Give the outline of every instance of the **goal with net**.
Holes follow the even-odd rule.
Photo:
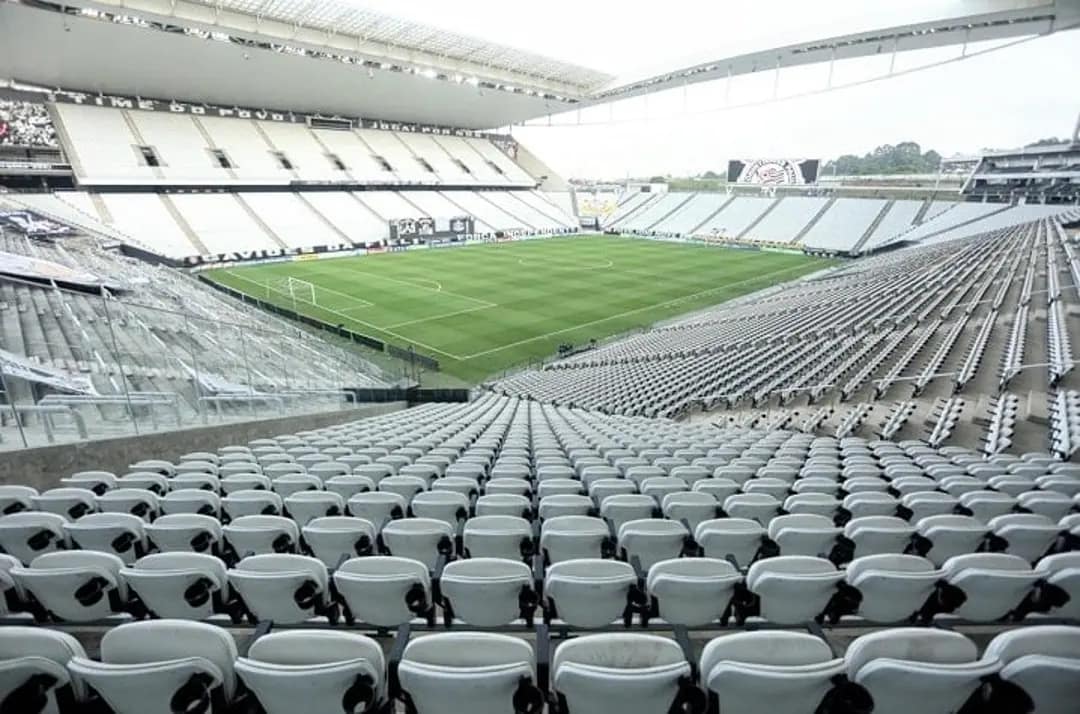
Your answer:
[[[294,303],[301,302],[318,306],[316,287],[313,283],[289,276],[281,279],[267,282],[266,286],[269,298],[269,292],[275,292],[288,296]]]

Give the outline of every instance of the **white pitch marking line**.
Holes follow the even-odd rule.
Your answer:
[[[297,301],[312,305],[312,306],[343,318],[352,322],[392,336],[407,344],[412,344],[461,362],[462,357],[397,333],[369,322],[364,321],[340,311],[302,300]],[[226,273],[251,284],[256,285],[265,290],[267,286],[227,269]],[[273,291],[291,298],[292,296],[272,288]]]
[[[568,272],[575,271],[585,271],[609,269],[614,267],[613,261],[607,259],[603,264],[592,266],[573,266],[555,261],[518,258],[517,263],[528,268],[530,264],[548,266]]]
[[[444,313],[393,324],[388,326],[389,329],[394,329],[409,325],[417,324],[449,317],[464,314],[490,309],[494,307],[498,307],[498,305],[493,304],[489,306],[481,306]]]
[[[433,292],[439,292],[442,294],[478,303],[486,307],[496,307],[496,304],[469,296],[450,292],[442,289],[441,283],[431,280],[424,281],[435,284],[436,288],[428,287],[416,282],[403,280],[379,274],[348,267],[349,271],[400,284]]]
[[[459,359],[468,360],[498,352],[509,348],[598,324],[622,317],[677,303],[703,295],[757,280],[788,272],[804,266],[797,265],[763,274],[734,283],[730,283],[643,307],[621,313],[607,316],[603,318],[525,339],[466,356]]]

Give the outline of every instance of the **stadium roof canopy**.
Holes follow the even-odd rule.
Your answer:
[[[392,57],[395,49],[418,54],[422,57],[438,58],[463,69],[472,64],[484,69],[511,73],[542,81],[568,85],[584,93],[610,82],[614,78],[603,72],[412,21],[401,19],[361,7],[348,0],[194,0],[200,4],[222,11],[249,15],[264,20],[278,21],[297,27],[357,38],[377,52],[384,51]]]
[[[499,127],[579,108],[743,74],[920,49],[1050,33],[1076,27],[1080,20],[1080,0],[945,0],[931,13],[902,7],[863,15],[861,29],[834,30],[837,34],[735,51],[727,40],[717,52],[706,48],[677,66],[617,78],[589,68],[365,9],[350,0],[0,0],[0,80],[89,92],[433,124],[476,129]]]

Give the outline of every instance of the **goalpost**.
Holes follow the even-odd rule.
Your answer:
[[[288,276],[287,281],[288,292],[294,301],[307,302],[318,307],[314,283]]]
[[[290,297],[295,308],[297,301],[318,306],[316,290],[316,286],[311,282],[289,276],[280,280],[266,281],[267,299],[272,291]]]

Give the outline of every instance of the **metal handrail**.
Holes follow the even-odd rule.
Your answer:
[[[53,426],[51,416],[56,415],[63,415],[71,418],[74,422],[81,439],[88,440],[88,434],[84,418],[76,411],[69,406],[57,404],[47,405],[0,404],[0,409],[10,410],[18,420],[19,413],[39,414],[45,416],[42,420],[49,443],[54,443]]]

